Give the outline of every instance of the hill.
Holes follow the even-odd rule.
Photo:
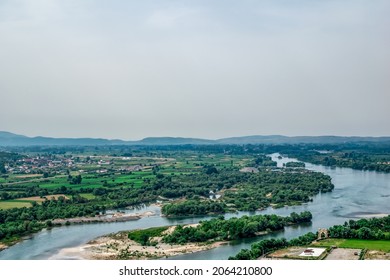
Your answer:
[[[29,137],[8,132],[0,131],[0,146],[86,146],[109,145],[152,145],[156,146],[161,145],[202,145],[225,144],[236,144],[240,145],[247,144],[299,144],[303,143],[326,144],[357,143],[381,143],[385,142],[390,144],[390,137],[361,137],[355,136],[351,137],[337,136],[293,136],[293,137],[278,135],[260,136],[260,135],[237,137],[225,138],[214,140],[195,138],[171,137],[149,137],[136,141],[114,140],[99,138],[57,138],[37,136],[38,137]]]

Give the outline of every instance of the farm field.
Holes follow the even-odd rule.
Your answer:
[[[386,252],[390,252],[390,240],[371,240],[349,239],[326,239],[314,243],[315,246],[322,247],[330,247],[335,246],[341,248],[366,249],[371,250],[378,250]]]
[[[31,202],[21,201],[13,200],[11,201],[0,201],[0,209],[4,210],[9,209],[15,208],[32,207]]]
[[[295,205],[310,201],[310,197],[320,192],[327,192],[333,189],[330,177],[320,173],[302,169],[298,172],[287,169],[278,169],[275,162],[258,148],[251,151],[239,146],[201,146],[181,148],[162,147],[148,150],[134,148],[122,153],[117,147],[85,147],[97,153],[92,155],[90,151],[81,151],[71,148],[64,148],[66,152],[59,152],[54,148],[43,153],[28,153],[10,156],[3,162],[7,172],[1,176],[0,189],[0,209],[7,210],[3,217],[10,216],[19,225],[24,225],[25,217],[41,223],[33,223],[29,226],[15,228],[11,223],[2,225],[0,229],[4,238],[8,239],[16,235],[22,235],[39,229],[43,226],[51,226],[51,220],[96,215],[110,209],[121,209],[142,204],[162,203],[162,214],[172,217],[217,214],[239,211],[253,211],[271,206]],[[244,171],[246,166],[259,171],[254,173]],[[57,199],[64,195],[67,199]]]

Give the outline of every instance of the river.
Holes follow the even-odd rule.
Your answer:
[[[249,248],[251,243],[265,238],[276,237],[283,237],[290,239],[311,231],[315,232],[320,228],[326,228],[336,224],[341,224],[350,219],[355,219],[365,215],[382,214],[390,214],[390,174],[372,171],[364,171],[347,168],[334,168],[306,163],[306,169],[318,171],[331,176],[335,189],[330,193],[319,194],[313,197],[313,202],[298,206],[293,206],[276,209],[271,208],[261,211],[251,212],[229,213],[225,215],[226,218],[257,214],[274,214],[286,216],[292,212],[311,211],[314,217],[311,224],[286,227],[285,230],[260,237],[231,242],[227,245],[211,250],[173,257],[169,259],[203,260],[208,259],[222,260],[236,254],[240,249]],[[60,253],[60,249],[78,246],[87,242],[99,236],[118,231],[167,225],[191,223],[196,223],[200,220],[208,219],[212,217],[198,217],[174,219],[161,217],[159,208],[155,206],[147,206],[125,211],[131,213],[150,211],[156,212],[155,216],[147,217],[134,221],[114,223],[104,223],[64,226],[42,231],[23,241],[5,250],[0,252],[0,259],[61,259],[66,258]],[[273,160],[277,162],[278,167],[282,167],[284,163],[296,160],[288,158],[278,158],[279,154],[271,154]]]

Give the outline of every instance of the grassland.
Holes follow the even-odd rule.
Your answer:
[[[89,200],[92,200],[96,198],[96,196],[90,193],[81,193],[80,196]]]
[[[335,246],[341,248],[347,248],[362,249],[375,250],[387,252],[390,252],[390,240],[369,240],[349,239],[327,239],[316,242],[314,245],[320,247],[330,247]]]
[[[46,200],[57,199],[60,197],[65,197],[63,198],[68,199],[70,198],[65,195],[61,194],[58,194],[54,195],[50,195],[42,197],[38,196],[31,197],[27,197],[10,200],[2,201],[0,201],[0,209],[4,209],[2,210],[14,208],[31,207],[34,202],[38,203],[39,204]]]
[[[31,202],[16,200],[10,200],[6,201],[0,201],[0,209],[4,210],[14,208],[31,207]]]

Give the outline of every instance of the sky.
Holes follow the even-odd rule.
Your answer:
[[[278,134],[292,136],[303,135],[390,136],[390,0],[214,0],[181,1],[165,0],[124,1],[84,0],[0,0],[0,130],[31,136],[72,137],[97,137],[115,139],[135,140],[152,136],[173,136],[215,139],[233,136]]]

